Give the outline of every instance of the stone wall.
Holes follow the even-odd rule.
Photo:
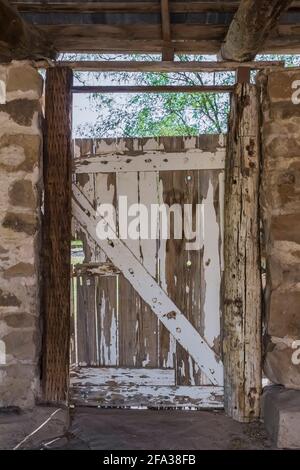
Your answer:
[[[39,254],[40,188],[42,140],[41,133],[41,109],[42,79],[38,72],[26,62],[15,62],[7,66],[0,65],[0,347],[0,407],[7,406],[31,407],[39,390],[39,367],[41,336],[38,296],[39,292]]]
[[[300,70],[294,70],[278,72],[271,72],[260,75],[259,80],[262,93],[262,140],[263,164],[261,205],[264,224],[265,242],[267,261],[267,284],[265,300],[265,350],[264,369],[267,376],[273,383],[284,385],[289,388],[300,389],[300,365],[293,364],[292,357],[296,346],[294,341],[300,340],[300,104],[292,103],[292,96],[295,91],[291,86],[295,81],[300,79]]]

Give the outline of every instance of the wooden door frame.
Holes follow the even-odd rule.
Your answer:
[[[225,381],[225,412],[236,420],[246,422],[259,416],[261,385],[261,294],[259,258],[259,214],[258,191],[260,167],[259,126],[259,102],[256,86],[245,83],[236,85],[232,94],[230,123],[228,136],[225,200],[225,235],[224,252],[225,262],[223,330],[223,357]],[[70,254],[69,250],[71,237],[71,153],[72,70],[67,67],[55,67],[47,70],[46,91],[46,111],[44,169],[45,200],[43,250],[45,254],[44,261],[44,306],[43,379],[43,399],[48,402],[68,402],[69,370],[70,305]],[[247,246],[246,255],[242,253],[243,246]]]
[[[70,282],[71,266],[70,253],[71,231],[72,158],[71,144],[72,140],[72,127],[71,123],[72,103],[72,91],[73,71],[66,67],[54,67],[47,70],[46,81],[46,90],[43,163],[44,191],[43,240],[42,252],[43,260],[43,302],[42,306],[43,320],[42,388],[44,401],[55,403],[68,403],[69,374],[70,310]]]

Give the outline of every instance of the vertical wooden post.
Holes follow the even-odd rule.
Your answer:
[[[162,35],[164,46],[162,52],[162,60],[167,61],[174,61],[174,47],[172,47],[171,34],[171,26],[170,13],[169,0],[161,0],[161,17],[162,31]]]
[[[236,82],[239,83],[243,84],[244,83],[250,83],[251,79],[251,69],[247,67],[239,67],[236,72]]]
[[[225,382],[225,408],[228,415],[241,422],[247,422],[258,417],[260,413],[261,378],[261,287],[260,264],[259,205],[260,151],[259,124],[259,100],[256,86],[248,84],[237,84],[232,97],[227,149],[225,204],[225,241],[224,308],[224,341],[223,345]]]
[[[43,356],[43,384],[44,400],[51,402],[66,402],[68,395],[69,371],[70,308],[70,251],[71,229],[71,167],[72,163],[71,150],[72,130],[71,126],[72,96],[71,90],[72,82],[72,70],[63,66],[47,69],[46,86],[44,153],[44,225],[43,229],[44,279],[44,333]]]

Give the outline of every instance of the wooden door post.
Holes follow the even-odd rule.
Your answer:
[[[225,256],[224,295],[224,333],[223,354],[225,381],[225,409],[228,415],[241,422],[246,422],[258,417],[260,413],[261,375],[261,286],[260,263],[259,208],[260,145],[259,130],[259,100],[256,86],[244,83],[236,85],[232,98],[227,150],[225,201],[225,240],[224,244]]]
[[[55,67],[47,70],[46,84],[44,166],[44,200],[43,249],[44,261],[43,266],[44,280],[44,333],[43,356],[43,399],[48,402],[66,402],[68,397],[69,371],[70,304],[70,251],[71,229],[71,171],[72,159],[71,152],[72,130],[71,123],[72,101],[72,70],[66,67]]]

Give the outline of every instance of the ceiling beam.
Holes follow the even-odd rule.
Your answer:
[[[258,52],[261,50],[265,42],[278,22],[281,15],[292,3],[292,0],[241,0],[240,5],[230,25],[224,42],[221,48],[221,57],[225,60],[231,60],[241,62],[253,60]]]
[[[161,53],[164,47],[169,46],[161,38],[161,25],[127,25],[123,26],[93,25],[62,25],[39,25],[39,29],[47,36],[57,50],[61,52],[82,53]],[[203,25],[178,25],[172,24],[172,46],[177,54],[218,54],[226,36],[227,26]],[[270,36],[260,48],[259,53],[278,54],[300,53],[300,25],[280,25],[272,31]]]
[[[202,92],[211,93],[224,93],[233,92],[234,86],[227,85],[221,86],[223,85],[189,86],[180,86],[174,85],[166,86],[168,85],[156,86],[127,86],[75,86],[71,89],[73,93],[97,93],[101,94],[106,93],[110,94],[113,93],[204,93]]]
[[[22,12],[77,12],[81,13],[86,12],[91,13],[95,12],[124,13],[159,13],[161,8],[159,2],[101,2],[63,2],[25,2],[19,1],[17,2],[11,2]],[[208,1],[204,2],[170,2],[170,13],[194,13],[217,12],[234,12],[238,9],[239,1],[229,1],[221,2]]]
[[[6,0],[0,0],[0,61],[5,62],[14,59],[26,59],[49,58],[55,58],[56,54],[53,48],[48,42],[43,34],[35,27],[24,22],[15,8]]]
[[[174,49],[171,43],[172,42],[171,33],[170,8],[169,0],[161,0],[161,12],[162,34],[162,38],[166,45],[162,51],[162,60],[166,61],[170,61],[174,60]]]
[[[199,72],[208,73],[233,71],[246,69],[253,70],[259,70],[269,68],[280,68],[284,67],[284,62],[278,61],[258,61],[245,63],[213,61],[163,61],[85,61],[59,61],[55,62],[47,61],[34,61],[35,68],[50,68],[54,66],[67,67],[75,71],[88,72],[155,72],[159,73],[194,72]]]

